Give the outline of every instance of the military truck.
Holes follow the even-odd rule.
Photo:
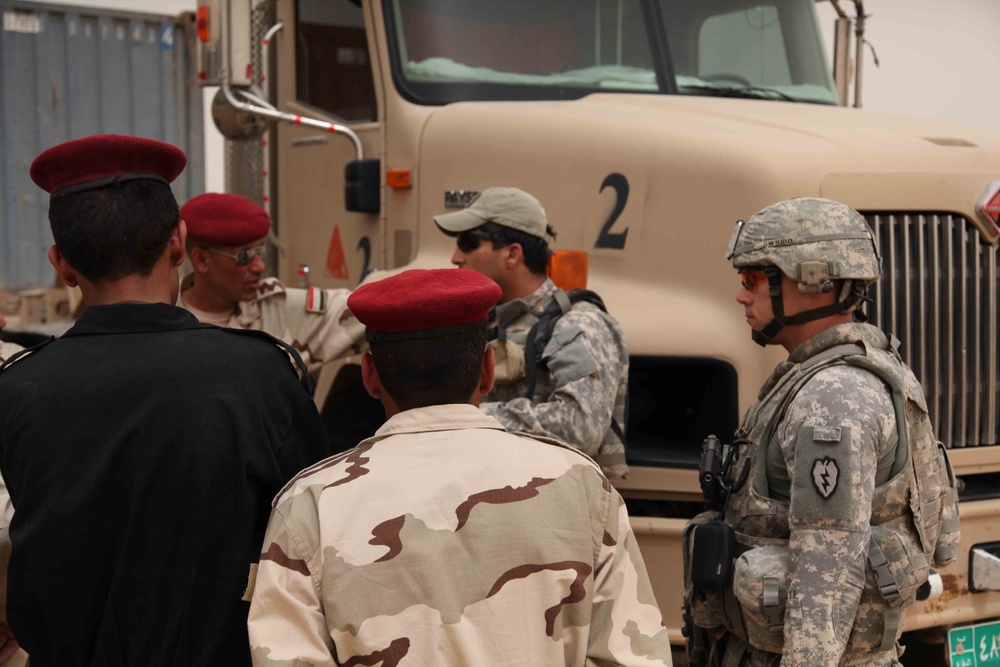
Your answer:
[[[936,428],[962,481],[962,554],[910,614],[907,628],[941,644],[941,629],[977,623],[1000,613],[1000,450],[998,446],[998,249],[1000,206],[1000,135],[965,127],[851,108],[852,47],[861,53],[864,10],[856,0],[857,17],[839,9],[834,74],[830,72],[812,0],[264,0],[198,0],[201,80],[220,87],[212,112],[229,142],[229,186],[268,205],[281,255],[274,270],[285,282],[354,287],[372,269],[448,266],[454,243],[435,228],[432,216],[464,205],[474,193],[495,184],[521,187],[541,199],[558,234],[556,248],[586,250],[589,287],[599,292],[624,328],[630,350],[629,479],[620,482],[672,641],[682,644],[680,528],[702,506],[696,471],[702,440],[711,433],[727,439],[784,351],[756,347],[735,298],[740,282],[722,257],[735,221],[787,196],[824,196],[846,202],[863,213],[876,231],[884,275],[867,309],[873,322],[903,339],[903,354],[924,385]],[[326,368],[316,400],[329,417],[358,382],[357,359]]]

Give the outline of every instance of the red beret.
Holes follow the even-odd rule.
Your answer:
[[[150,139],[121,135],[106,134],[91,136],[59,144],[41,153],[30,166],[30,176],[37,185],[55,197],[108,186],[120,181],[145,179],[171,183],[183,170],[187,161],[184,152],[170,144]]]
[[[501,297],[501,288],[491,279],[473,270],[452,268],[425,270],[419,269],[409,270],[387,278],[360,286],[348,297],[348,307],[358,320],[367,326],[366,335],[370,341],[430,337],[445,335],[486,326],[489,310]]]
[[[181,219],[186,222],[188,235],[193,238],[206,243],[228,246],[238,246],[248,244],[264,238],[268,233],[270,226],[269,216],[264,209],[247,199],[233,194],[207,193],[190,199],[180,210]]]

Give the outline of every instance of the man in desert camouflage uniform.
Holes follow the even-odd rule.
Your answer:
[[[551,252],[548,245],[555,235],[537,198],[521,190],[504,186],[485,189],[466,209],[434,217],[441,231],[458,239],[452,263],[482,273],[499,284],[503,293],[491,320],[491,344],[497,355],[496,384],[492,393],[484,398],[482,409],[510,430],[556,438],[594,457],[611,480],[627,476],[624,431],[629,359],[623,332],[616,320],[594,304],[583,300],[574,303],[545,275]],[[526,340],[545,309],[556,302],[561,313],[539,359],[534,387],[526,369],[532,365],[534,352],[526,351]]]
[[[958,539],[957,494],[944,450],[935,441],[920,384],[897,354],[898,341],[862,321],[857,310],[881,269],[873,234],[862,216],[846,205],[826,199],[802,198],[782,201],[737,224],[728,255],[744,285],[737,295],[757,343],[782,345],[789,353],[760,391],[759,400],[745,415],[731,450],[730,494],[724,518],[736,543],[730,583],[714,590],[691,580],[704,571],[701,539],[710,536],[719,512],[701,514],[686,529],[685,569],[689,609],[696,627],[689,642],[693,665],[774,665],[785,667],[898,666],[898,645],[906,611],[932,567],[944,566],[955,558]]]
[[[179,305],[190,311],[202,322],[231,328],[263,330],[293,346],[306,364],[312,377],[316,379],[323,364],[343,356],[358,352],[363,328],[351,316],[345,304],[350,290],[312,287],[307,289],[287,288],[276,277],[264,278],[265,241],[270,228],[269,216],[262,208],[242,197],[230,194],[208,193],[190,199],[180,210],[188,229],[187,253],[194,271],[183,278]]]
[[[511,665],[671,665],[670,647],[623,501],[594,463],[578,451],[551,440],[507,433],[499,422],[475,407],[493,382],[494,354],[486,345],[487,313],[500,295],[500,287],[476,272],[437,269],[408,271],[358,288],[350,298],[350,308],[366,326],[371,349],[363,358],[364,386],[384,405],[389,421],[355,449],[306,469],[276,498],[252,598],[249,627],[254,665]]]

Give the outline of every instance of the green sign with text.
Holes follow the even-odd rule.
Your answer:
[[[948,635],[951,660],[952,667],[1000,667],[1000,622],[992,622],[971,626],[959,627],[951,629]]]

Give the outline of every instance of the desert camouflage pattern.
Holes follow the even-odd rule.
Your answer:
[[[240,302],[224,326],[232,328],[262,330],[288,343],[299,353],[308,368],[310,376],[316,379],[323,364],[342,357],[360,353],[364,342],[364,328],[346,308],[350,289],[322,289],[325,302],[323,312],[310,312],[307,308],[308,289],[286,288],[281,281],[274,277],[262,279],[256,300]],[[189,274],[183,281],[178,304],[197,315],[199,314],[184,303],[183,289],[191,284],[193,276]]]
[[[506,432],[498,422],[469,404],[412,409],[393,416],[378,432],[355,448],[303,471],[275,499],[251,603],[248,629],[255,666],[322,665],[442,666],[535,665],[671,665],[670,646],[623,501],[592,461],[568,447]]]
[[[595,458],[609,479],[626,477],[625,446],[611,427],[613,418],[624,429],[629,358],[622,329],[615,319],[592,304],[580,302],[558,319],[543,356],[549,368],[539,368],[537,383],[533,397],[527,399],[528,382],[522,369],[512,381],[498,381],[492,392],[483,398],[482,410],[495,418],[508,429],[557,439]],[[541,313],[552,301],[557,287],[547,278],[543,285],[530,295],[498,306],[492,326],[496,326],[498,318],[503,320],[508,343],[523,349],[528,332],[537,321],[536,313]]]
[[[726,257],[737,269],[747,267],[776,266],[787,276],[796,280],[800,279],[799,265],[806,261],[820,261],[826,263],[831,279],[859,279],[871,283],[879,278],[881,261],[875,247],[874,235],[863,216],[849,206],[829,199],[813,198],[796,198],[779,202],[760,211],[746,221],[739,221],[732,237]]]
[[[733,471],[748,470],[747,482],[730,498],[725,521],[735,529],[741,552],[734,569],[733,587],[715,601],[716,609],[739,610],[738,618],[720,611],[714,619],[727,630],[732,664],[766,664],[780,653],[782,666],[898,665],[896,644],[909,606],[930,571],[927,550],[922,544],[910,499],[915,489],[913,469],[920,467],[918,438],[908,438],[906,427],[899,429],[890,386],[868,368],[844,361],[849,356],[872,360],[895,372],[892,382],[915,400],[924,401],[918,382],[895,354],[885,334],[870,325],[851,323],[832,326],[803,343],[777,368],[759,393],[759,401],[744,416],[738,435],[748,441],[733,464]],[[874,566],[878,561],[891,577],[893,585],[881,591]],[[766,610],[768,597],[779,607]]]

